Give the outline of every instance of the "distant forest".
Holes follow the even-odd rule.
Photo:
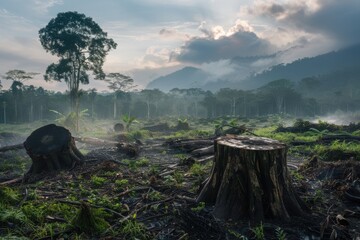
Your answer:
[[[305,78],[296,84],[289,80],[281,79],[273,81],[257,89],[248,91],[223,88],[214,93],[197,88],[185,89],[173,89],[167,93],[162,92],[156,89],[152,90],[147,89],[140,91],[118,91],[111,93],[98,93],[96,89],[80,92],[80,111],[89,118],[98,119],[119,119],[123,115],[130,115],[141,119],[171,116],[186,118],[192,117],[199,118],[214,118],[222,116],[251,117],[272,114],[286,114],[299,117],[322,115],[338,110],[349,111],[359,110],[360,89],[350,84],[343,84],[337,88],[326,88],[325,79]],[[59,117],[59,112],[65,115],[70,112],[70,103],[68,92],[63,93],[48,91],[40,87],[29,86],[22,84],[13,84],[9,90],[2,90],[0,96],[0,123],[23,123],[41,120],[53,120]],[[340,78],[344,74],[332,75],[335,83],[335,78]]]

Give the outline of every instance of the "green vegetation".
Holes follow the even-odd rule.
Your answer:
[[[345,160],[349,159],[351,157],[355,159],[360,160],[360,146],[358,143],[352,142],[339,141],[335,141],[328,145],[322,145],[318,144],[311,148],[311,150],[315,154],[319,156],[324,160],[328,161]]]
[[[129,169],[130,169],[134,171],[138,170],[138,168],[143,167],[145,167],[149,165],[150,161],[145,157],[142,158],[134,160],[136,159],[126,159],[121,162],[123,162],[127,164],[128,164]]]
[[[264,227],[261,221],[260,225],[253,228],[251,228],[251,230],[253,233],[256,240],[264,240],[265,238]]]
[[[126,179],[119,179],[121,180],[116,180],[115,183],[116,187],[120,188],[121,189],[122,189],[128,185],[128,180]]]
[[[229,233],[237,239],[242,240],[247,240],[249,239],[245,236],[232,230],[228,230]]]
[[[85,124],[85,117],[89,116],[88,111],[88,109],[84,109],[84,110],[79,111],[79,113],[73,112],[71,112],[66,115],[57,111],[53,110],[48,110],[51,112],[57,115],[58,116],[54,121],[58,124],[65,127],[70,129],[74,131],[77,129],[77,125],[79,122],[80,126],[86,125]]]
[[[302,174],[295,170],[290,170],[290,174],[296,181],[300,181],[304,180],[304,176]]]
[[[103,185],[106,181],[106,180],[105,178],[94,175],[94,176],[91,177],[91,181],[95,186],[99,186]]]
[[[203,210],[205,207],[205,202],[199,202],[197,206],[190,209],[195,212],[199,212]]]
[[[122,223],[121,228],[121,233],[124,238],[127,239],[135,240],[136,239],[145,239],[143,240],[150,239],[150,238],[147,233],[146,229],[142,224],[137,222],[135,218],[134,219],[128,220]]]
[[[191,175],[196,176],[201,176],[205,174],[206,172],[206,165],[203,165],[196,163],[192,165],[189,171]]]
[[[287,235],[284,230],[279,227],[278,226],[275,230],[275,232],[277,240],[284,240],[288,239],[286,237]]]
[[[13,204],[19,201],[20,197],[19,193],[15,190],[11,188],[7,187],[0,187],[0,204]]]
[[[149,193],[148,196],[149,200],[154,201],[158,201],[162,199],[163,199],[163,195],[159,192],[157,191],[153,191]]]
[[[138,123],[138,122],[135,117],[127,115],[123,115],[122,120],[125,124],[125,127],[126,131],[129,131],[132,124],[137,123]]]

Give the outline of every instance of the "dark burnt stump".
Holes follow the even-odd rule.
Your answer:
[[[23,142],[28,155],[32,158],[32,165],[27,174],[35,174],[73,168],[77,164],[82,163],[84,157],[76,147],[75,142],[70,132],[66,128],[54,125],[55,124],[50,124],[37,129]]]
[[[289,220],[291,216],[298,216],[303,215],[303,211],[306,207],[294,191],[292,187],[291,182],[287,168],[287,161],[286,157],[287,149],[286,145],[274,140],[260,137],[238,136],[226,136],[216,139],[214,144],[215,150],[215,156],[211,174],[197,199],[198,203],[202,201],[210,205],[215,205],[213,213],[215,217],[226,220],[229,219],[235,220],[248,219],[253,222],[259,222],[266,218],[273,218]]]

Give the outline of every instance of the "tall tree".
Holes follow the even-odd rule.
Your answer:
[[[153,103],[155,107],[155,112],[157,112],[158,100],[159,100],[163,97],[163,93],[158,89],[145,89],[141,91],[141,95],[145,96],[147,109],[147,118],[149,121],[151,113],[151,109],[150,107],[151,103]]]
[[[117,45],[112,39],[107,37],[107,35],[93,19],[77,12],[66,12],[58,14],[56,18],[51,19],[47,26],[39,30],[39,35],[40,41],[44,49],[48,52],[59,57],[59,61],[48,66],[44,77],[46,81],[50,80],[65,81],[68,87],[70,94],[71,110],[76,112],[78,117],[79,109],[79,84],[89,84],[89,77],[86,71],[92,71],[96,79],[105,79],[105,74],[102,69],[106,55],[111,49],[115,49]]]
[[[18,120],[18,102],[20,99],[22,92],[24,88],[24,81],[31,79],[36,75],[39,73],[27,72],[23,70],[13,69],[5,73],[5,76],[3,76],[4,79],[12,81],[12,84],[10,88],[12,93],[14,97],[14,108],[15,122],[19,121]]]
[[[207,112],[207,118],[211,118],[216,116],[216,109],[217,101],[218,101],[215,95],[210,91],[206,91],[204,94],[204,98],[201,102],[201,103],[205,108]]]
[[[194,110],[194,114],[193,114],[197,119],[198,115],[198,106],[201,99],[204,98],[205,94],[205,91],[199,88],[190,88],[185,90],[185,95],[189,101],[193,102]]]
[[[108,88],[114,92],[114,97],[113,114],[113,118],[116,119],[117,117],[117,103],[118,97],[122,92],[126,92],[130,90],[135,87],[137,86],[135,84],[134,86],[134,81],[130,76],[124,75],[120,73],[110,73],[106,75],[106,79],[104,80],[108,82]]]
[[[275,107],[276,111],[276,113],[286,113],[287,109],[287,101],[291,99],[296,97],[297,98],[299,94],[295,92],[294,88],[294,85],[290,80],[286,79],[279,79],[273,81],[258,89],[261,95],[262,94],[263,94],[269,98],[269,101],[272,101]]]
[[[91,116],[94,120],[95,115],[94,112],[94,105],[97,94],[97,89],[95,88],[91,88],[93,89],[89,89],[87,92],[89,99],[91,103]]]
[[[223,88],[219,90],[217,94],[218,98],[226,102],[229,106],[229,115],[236,116],[237,114],[236,110],[237,108],[237,104],[239,100],[240,94],[239,90],[227,88]]]

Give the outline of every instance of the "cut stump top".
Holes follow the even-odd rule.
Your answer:
[[[71,133],[65,128],[58,126],[54,124],[50,124],[37,129],[31,134],[24,143],[24,147],[25,147],[27,151],[31,151],[32,154],[45,154],[62,151],[64,147],[71,141]]]
[[[263,137],[243,136],[227,135],[216,139],[216,143],[234,148],[237,148],[247,150],[262,151],[266,151],[286,148],[286,144],[279,142],[279,141],[268,138]]]

